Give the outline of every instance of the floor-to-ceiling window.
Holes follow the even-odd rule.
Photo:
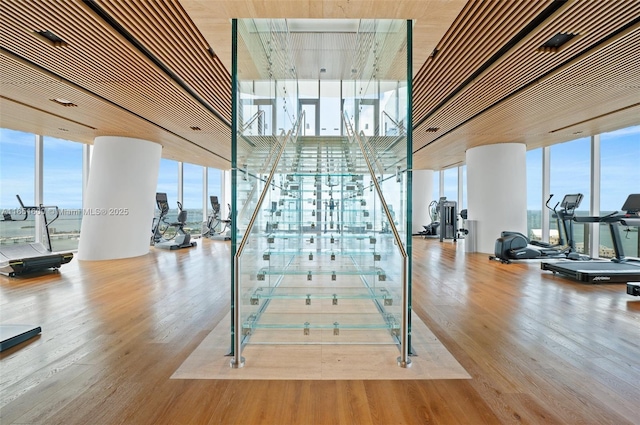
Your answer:
[[[188,212],[187,216],[186,231],[193,235],[201,233],[203,218],[203,198],[202,194],[203,188],[203,167],[188,163],[183,163],[183,208]]]
[[[565,195],[579,193],[583,195],[582,202],[576,211],[576,215],[589,215],[591,166],[590,159],[591,146],[590,138],[582,138],[576,140],[551,146],[550,153],[550,193],[554,195],[550,203],[551,208],[558,204],[557,209],[562,208],[562,201]],[[585,225],[573,222],[574,238],[577,252],[584,252],[585,240]],[[556,217],[550,217],[550,243],[557,243],[560,236],[564,238],[566,243],[566,235],[559,233]],[[546,212],[552,214],[550,210]]]
[[[602,134],[600,139],[601,163],[601,182],[600,209],[602,215],[621,210],[623,205],[629,194],[640,193],[640,168],[638,164],[638,158],[640,158],[640,125],[613,132]],[[639,257],[638,227],[631,227],[627,228],[620,226],[621,238],[625,255]],[[613,257],[614,251],[609,226],[600,225],[600,257]]]
[[[527,236],[534,240],[542,240],[542,210],[541,206],[542,190],[542,149],[535,149],[527,152],[526,157],[527,201]]]
[[[49,227],[51,242],[53,251],[76,250],[78,246],[82,217],[82,144],[65,140],[49,137],[44,137],[43,148],[43,203],[48,206],[59,206],[59,217]],[[48,218],[53,219],[54,215],[52,211],[47,210]]]
[[[320,135],[330,135],[335,136],[341,134],[342,123],[341,110],[341,81],[324,81],[320,80]]]
[[[444,192],[441,196],[446,197],[448,201],[457,202],[458,194],[458,167],[454,168],[449,168],[444,170]]]
[[[160,163],[157,187],[156,192],[166,193],[170,209],[166,219],[168,221],[175,221],[177,217],[178,185],[178,162],[171,160],[162,158]],[[156,208],[156,218],[159,212]]]
[[[35,139],[33,134],[5,129],[0,129],[0,207],[4,217],[14,220],[22,220],[25,216],[15,196],[18,194],[26,205],[34,205],[35,197],[34,187],[35,171]],[[0,244],[8,244],[28,242],[33,242],[35,238],[34,215],[28,215],[26,221],[0,221]]]
[[[467,168],[465,164],[464,166],[460,167],[462,171],[462,198],[461,196],[462,201],[460,206],[460,210],[468,208],[467,207]]]

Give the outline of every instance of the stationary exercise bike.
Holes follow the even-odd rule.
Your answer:
[[[545,258],[564,258],[572,260],[589,260],[590,258],[576,252],[573,231],[573,219],[575,215],[575,211],[581,202],[583,195],[578,193],[566,195],[561,202],[552,207],[549,204],[553,196],[552,193],[546,203],[546,207],[553,212],[553,217],[556,218],[559,235],[558,244],[553,244],[531,240],[521,233],[510,231],[503,231],[500,238],[496,239],[494,255],[488,258],[492,260],[498,260],[504,263],[509,263],[513,260]],[[566,245],[562,235],[566,236]],[[559,204],[561,209],[557,210]]]
[[[210,200],[212,208],[212,212],[208,219],[206,227],[208,229],[204,235],[213,240],[222,240],[224,241],[231,240],[231,206],[228,204],[229,213],[227,219],[224,220],[220,218],[221,212],[221,207],[217,196],[210,196]]]
[[[153,235],[152,240],[152,244],[157,248],[173,250],[183,248],[195,247],[197,243],[191,240],[190,234],[183,229],[187,219],[187,211],[183,207],[181,203],[177,202],[179,212],[177,218],[176,222],[167,222],[166,217],[169,211],[169,206],[166,193],[156,193],[156,201],[160,214],[158,218],[154,220],[152,228]],[[169,239],[165,238],[164,235],[169,227],[175,228],[175,234]]]

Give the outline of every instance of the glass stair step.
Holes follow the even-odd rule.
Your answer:
[[[256,276],[258,281],[264,281],[267,276],[307,276],[307,280],[313,280],[313,276],[330,276],[333,281],[339,276],[377,276],[379,281],[386,281],[386,272],[380,268],[371,268],[356,270],[314,270],[269,268],[265,267],[258,271]]]
[[[304,300],[306,305],[311,305],[314,300],[332,300],[332,305],[338,305],[340,301],[349,300],[382,300],[385,306],[389,306],[393,305],[393,295],[384,287],[379,287],[369,290],[364,287],[321,287],[317,288],[313,287],[284,287],[280,286],[275,288],[257,288],[250,297],[251,305],[259,305],[261,300]]]

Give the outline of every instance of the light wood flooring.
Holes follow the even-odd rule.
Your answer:
[[[0,277],[0,322],[38,324],[43,330],[40,337],[0,353],[0,424],[432,424],[640,424],[640,298],[627,295],[622,284],[584,285],[541,271],[538,263],[504,265],[489,261],[486,254],[466,254],[463,244],[413,238],[413,310],[469,374],[472,379],[424,380],[215,380],[170,379],[174,373],[229,312],[230,243],[201,240],[196,248],[177,251],[154,251],[140,258],[100,262],[71,261],[58,272],[14,279]]]

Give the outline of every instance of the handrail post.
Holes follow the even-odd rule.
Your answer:
[[[409,325],[408,296],[409,298],[408,287],[408,257],[403,257],[403,276],[402,299],[402,312],[401,335],[401,340],[400,355],[397,359],[398,366],[406,368],[411,366],[411,361],[409,357],[409,340],[408,342]]]
[[[355,140],[357,141],[368,168],[375,188],[395,239],[401,255],[403,259],[402,274],[402,309],[401,338],[401,348],[400,346],[401,355],[396,359],[399,366],[405,368],[410,367],[411,363],[409,356],[408,330],[409,322],[408,300],[409,296],[408,280],[409,278],[408,255],[394,222],[378,181],[375,175],[373,167],[367,155],[366,149],[360,137],[354,130],[347,118],[343,116],[348,134],[350,129]]]
[[[245,360],[241,355],[241,342],[242,334],[241,330],[240,297],[240,271],[239,273],[240,258],[248,241],[250,235],[264,200],[267,194],[283,153],[290,138],[294,137],[294,131],[299,131],[300,125],[294,125],[293,129],[288,131],[283,141],[277,156],[274,161],[269,174],[247,227],[242,239],[234,256],[234,284],[233,302],[234,308],[233,327],[234,331],[233,340],[233,357],[230,362],[231,368],[240,368],[244,366]],[[304,116],[304,112],[299,118],[298,124]]]

